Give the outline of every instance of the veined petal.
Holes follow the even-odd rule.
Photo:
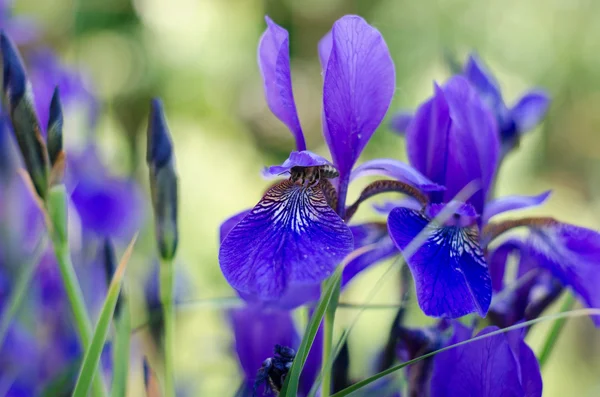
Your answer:
[[[281,165],[271,166],[265,169],[264,174],[268,176],[279,176],[288,172],[294,167],[312,167],[316,166],[333,165],[328,160],[308,150],[296,151],[291,152],[289,157]]]
[[[467,200],[481,214],[497,168],[500,146],[496,122],[492,114],[483,103],[479,96],[466,79],[460,76],[454,76],[441,88],[436,85],[434,97],[417,109],[416,116],[406,132],[408,153],[412,165],[435,183],[446,187],[445,192],[431,194],[431,202],[449,202],[468,184],[474,181],[479,184],[480,189]]]
[[[524,339],[526,334],[525,329],[521,329],[505,333],[507,340],[516,359],[519,368],[521,384],[524,392],[524,397],[542,397],[543,384],[538,360],[532,350],[527,344]]]
[[[351,174],[351,180],[364,176],[375,175],[381,175],[389,177],[416,187],[423,192],[438,191],[444,190],[444,187],[434,183],[413,167],[405,163],[398,160],[384,158],[371,160],[363,163],[354,169]]]
[[[533,207],[543,204],[549,197],[552,192],[553,191],[549,190],[536,196],[520,196],[518,195],[501,197],[490,201],[486,203],[482,218],[483,225],[485,224],[494,216],[509,211]]]
[[[331,34],[332,38],[332,46],[324,78],[323,98],[324,134],[335,164],[342,176],[349,174],[352,167],[374,132],[381,122],[387,111],[395,91],[395,74],[394,65],[385,41],[379,32],[359,16],[344,16],[334,24]]]
[[[600,232],[564,223],[557,223],[546,227],[533,229],[528,244],[528,251],[532,258],[542,267],[547,269],[551,272],[566,285],[571,287],[587,306],[593,308],[600,308],[600,291],[598,287],[600,283]],[[600,316],[592,316],[594,323],[600,328]]]
[[[303,285],[318,284],[332,273],[336,266],[353,248],[352,233],[339,216],[330,208],[322,191],[319,186],[301,186],[287,180],[273,186],[243,220],[238,223],[229,233],[220,247],[219,260],[223,274],[231,286],[241,292],[257,295],[263,300],[271,300],[281,297],[289,286],[296,284]]]
[[[354,248],[357,249],[365,246],[372,245],[372,249],[357,257],[348,262],[343,272],[341,285],[343,287],[351,281],[358,274],[372,265],[399,254],[398,250],[393,242],[389,237],[386,224],[373,222],[352,226],[350,228],[354,237]]]
[[[251,210],[244,210],[228,218],[221,224],[219,232],[220,243],[222,243],[231,230],[243,219],[249,214]]]
[[[289,45],[288,32],[266,16],[267,28],[260,39],[258,49],[258,61],[263,80],[266,99],[270,109],[291,131],[296,141],[296,146],[299,151],[305,150],[306,146],[301,126],[299,121],[293,94],[290,66]]]
[[[412,121],[414,117],[414,112],[402,111],[393,116],[390,125],[393,131],[401,135],[403,135]]]
[[[517,131],[521,134],[530,130],[537,126],[537,124],[541,122],[547,111],[550,103],[550,99],[547,93],[541,90],[537,90],[528,93],[522,97],[519,101],[510,111],[510,116],[514,122],[517,128]]]
[[[482,316],[486,316],[491,300],[491,282],[488,268],[478,241],[478,236],[474,229],[455,226],[428,226],[429,219],[419,212],[404,208],[396,208],[389,214],[388,227],[391,238],[401,251],[425,228],[427,235],[427,240],[410,258],[405,258],[413,275],[419,304],[424,313],[430,316],[456,318],[474,312]]]

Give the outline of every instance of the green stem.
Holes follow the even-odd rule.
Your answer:
[[[324,314],[323,325],[322,376],[321,393],[321,397],[329,397],[331,393],[332,381],[332,367],[326,365],[335,358],[332,357],[333,351],[333,332],[336,309],[339,300],[340,286],[340,280],[337,281],[331,301]],[[324,282],[322,290],[326,290],[326,285]]]
[[[87,350],[92,337],[92,324],[88,315],[83,296],[71,259],[67,232],[66,193],[64,186],[56,186],[49,193],[47,207],[51,223],[50,232],[53,247],[62,279],[72,311],[75,322],[75,327],[84,350]],[[92,385],[93,396],[102,397],[106,396],[102,375],[100,370],[94,378]]]
[[[175,397],[174,358],[174,353],[175,317],[173,307],[173,290],[174,286],[173,271],[173,261],[163,261],[160,266],[160,294],[163,311],[165,329],[164,334],[164,362],[165,368],[164,381],[165,397]]]
[[[549,358],[554,346],[566,323],[568,317],[564,317],[555,321],[552,327],[547,336],[541,352],[539,356],[539,363],[541,369]],[[575,303],[575,298],[572,293],[568,293],[568,294],[562,306],[561,307],[560,312],[564,312],[568,311],[572,309]]]

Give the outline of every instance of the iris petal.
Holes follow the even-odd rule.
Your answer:
[[[219,260],[225,279],[238,291],[256,295],[265,300],[272,300],[282,296],[289,284],[317,284],[329,276],[338,264],[353,249],[353,238],[350,230],[336,213],[330,208],[322,191],[318,186],[301,186],[288,181],[284,181],[270,188],[261,201],[252,209],[248,215],[231,230],[221,245],[219,256]]]
[[[385,41],[379,32],[359,16],[345,16],[335,23],[331,32],[332,44],[328,60],[324,79],[323,98],[324,134],[335,164],[342,177],[347,177],[353,165],[387,112],[394,93],[396,84],[394,65]],[[326,45],[324,41],[321,49],[325,51]]]
[[[400,250],[404,250],[407,246],[424,228],[427,232],[427,240],[412,256],[406,259],[414,278],[419,304],[424,313],[430,316],[455,318],[477,311],[482,317],[487,313],[491,300],[491,282],[488,268],[478,241],[478,237],[473,228],[463,228],[455,226],[440,227],[428,225],[429,219],[420,213],[406,208],[396,208],[389,214],[388,225],[390,236]]]
[[[260,38],[258,50],[258,60],[261,73],[263,78],[265,94],[268,105],[273,114],[283,122],[290,130],[295,138],[297,149],[301,151],[307,149],[297,112],[293,93],[290,67],[289,44],[289,37],[287,31],[275,23],[267,16],[265,19],[268,27]]]
[[[483,224],[487,223],[492,217],[504,212],[521,209],[537,206],[542,204],[550,197],[551,192],[550,190],[535,196],[517,196],[519,195],[501,197],[490,201],[486,204],[482,219]]]
[[[441,88],[436,85],[434,95],[431,99],[420,106],[406,132],[408,154],[412,165],[436,184],[445,186],[446,190],[442,193],[431,194],[431,202],[449,202],[468,184],[475,180],[481,188],[467,201],[481,214],[496,171],[499,155],[499,140],[496,122],[492,114],[486,107],[477,93],[464,77],[456,76],[451,79]]]
[[[532,364],[530,360],[533,354],[530,348],[524,343],[519,331],[512,331],[516,336],[504,334],[496,335],[479,340],[436,355],[434,361],[434,367],[431,383],[431,397],[457,396],[501,397],[541,397],[541,379],[538,366]],[[457,333],[450,340],[449,345],[466,340]],[[486,327],[477,336],[485,335],[497,330],[497,327]],[[514,351],[513,346],[519,349]]]
[[[375,175],[381,175],[389,177],[408,184],[418,188],[423,192],[436,191],[441,191],[445,188],[433,182],[413,167],[399,160],[382,158],[367,161],[358,166],[352,171],[351,180],[364,176]]]
[[[600,291],[598,287],[600,283],[600,233],[590,229],[562,223],[558,223],[544,228],[533,229],[531,237],[528,243],[528,253],[540,266],[549,270],[566,285],[571,287],[582,299],[589,308],[600,308]],[[594,323],[600,328],[600,316],[592,316]]]
[[[271,166],[266,169],[264,173],[267,176],[278,176],[290,171],[294,167],[309,167],[331,165],[331,163],[326,159],[308,150],[298,152],[296,151],[291,152],[289,157],[281,165]]]
[[[498,82],[491,73],[486,68],[476,54],[471,54],[466,63],[464,69],[464,75],[475,88],[485,103],[493,110],[497,112],[500,107],[505,107],[502,97]]]
[[[516,124],[517,130],[520,134],[526,132],[534,128],[544,117],[549,107],[550,101],[548,94],[541,90],[537,90],[528,93],[522,97],[519,101],[510,111],[510,115]]]

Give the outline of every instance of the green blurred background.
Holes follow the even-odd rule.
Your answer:
[[[600,53],[598,49],[600,2],[592,0],[484,0],[480,1],[354,0],[51,0],[24,0],[16,2],[16,14],[32,16],[44,27],[43,42],[55,49],[66,63],[87,71],[103,107],[96,134],[104,159],[117,173],[134,174],[147,191],[147,170],[144,163],[146,119],[150,97],[162,96],[175,146],[180,185],[180,247],[177,266],[183,277],[182,298],[186,303],[178,314],[177,361],[178,378],[193,391],[191,395],[230,396],[239,383],[239,370],[231,353],[231,338],[223,305],[214,299],[234,295],[220,273],[217,260],[219,223],[225,218],[256,203],[267,184],[258,173],[263,166],[278,163],[293,149],[293,138],[266,107],[256,60],[257,43],[267,14],[289,31],[295,97],[310,150],[327,155],[320,131],[321,78],[316,49],[317,42],[340,16],[351,13],[363,16],[383,33],[396,64],[397,90],[391,110],[411,109],[431,94],[433,79],[441,83],[449,76],[442,54],[447,49],[463,60],[469,51],[476,50],[498,77],[509,104],[530,86],[544,87],[554,97],[546,123],[523,139],[520,149],[506,160],[499,178],[498,194],[532,194],[553,188],[554,194],[543,208],[530,211],[596,229],[600,228],[600,111]],[[570,320],[544,373],[544,396],[600,396],[600,334],[586,318]],[[360,378],[386,338],[395,310],[368,310],[362,315],[351,336],[352,374]],[[153,230],[149,215],[128,276],[128,292],[139,301],[144,277],[152,254]],[[405,159],[404,142],[383,125],[375,134],[362,158],[389,157]],[[342,301],[362,303],[386,266],[379,266],[360,276],[342,296]],[[399,297],[396,277],[389,277],[371,303],[398,303]],[[131,370],[130,395],[141,395],[141,364],[134,359]],[[528,338],[534,350],[538,349],[550,323],[536,326]],[[352,322],[358,311],[342,308],[337,319],[339,328]],[[137,350],[148,352],[148,337],[140,330],[133,344]],[[430,322],[413,309],[407,323],[417,325]],[[69,119],[65,138],[74,142],[87,131],[69,130]],[[376,216],[365,206],[358,215],[364,220]],[[141,313],[133,322],[141,325],[146,319]],[[358,194],[355,186],[349,200]]]

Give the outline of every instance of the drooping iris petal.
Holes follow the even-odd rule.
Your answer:
[[[318,155],[307,150],[302,151],[295,151],[291,152],[289,157],[281,165],[271,166],[264,171],[267,176],[279,176],[290,171],[294,167],[309,167],[331,165],[331,163],[326,159]]]
[[[533,354],[520,335],[516,336],[519,345],[513,342],[518,349],[515,353],[511,348],[510,338],[505,334],[500,334],[482,339],[438,354],[434,359],[434,368],[431,383],[431,397],[455,396],[476,397],[541,397],[541,378],[539,374],[539,367],[534,366],[531,360]],[[477,336],[485,335],[497,330],[497,327],[486,327]],[[455,334],[448,343],[453,344],[466,340]]]
[[[352,233],[339,216],[330,208],[322,191],[319,186],[301,186],[289,181],[284,181],[271,188],[249,214],[232,229],[222,243],[219,254],[219,260],[223,273],[229,284],[239,291],[259,296],[262,300],[271,300],[281,297],[289,285],[316,284],[328,277],[339,263],[353,248]]]
[[[273,349],[276,344],[289,347],[297,346],[299,337],[295,329],[291,312],[287,311],[265,311],[252,305],[243,308],[231,310],[229,314],[234,334],[235,350],[244,374],[246,384],[252,389],[258,372],[264,360],[273,356]]]
[[[324,79],[323,98],[324,134],[335,164],[342,176],[349,176],[349,172],[386,113],[395,91],[395,74],[394,65],[385,42],[379,32],[358,16],[345,16],[335,23],[331,32],[332,44]]]
[[[262,301],[258,296],[248,293],[236,291],[244,300],[248,302],[264,308],[272,308],[284,310],[292,310],[306,303],[319,300],[320,295],[320,284],[313,285],[293,285],[289,287],[281,297],[273,301],[267,302]],[[245,210],[227,219],[221,224],[220,231],[220,242],[222,243],[225,238],[236,225],[249,214],[251,210]]]
[[[481,214],[496,171],[499,155],[499,140],[496,123],[491,112],[486,108],[479,96],[466,79],[460,76],[454,76],[441,88],[436,85],[434,97],[420,106],[406,133],[408,154],[411,164],[433,182],[447,188],[443,193],[437,192],[430,195],[433,202],[449,202],[469,183],[476,182],[480,189],[467,200]]]
[[[306,146],[301,126],[299,121],[293,94],[290,66],[289,45],[288,32],[266,16],[267,28],[260,39],[258,49],[258,61],[263,80],[266,99],[270,109],[291,131],[296,141],[296,146],[299,151],[305,150]]]
[[[428,226],[429,219],[419,212],[404,208],[396,208],[389,214],[388,225],[390,236],[400,250],[404,250],[411,241],[425,228],[428,237],[423,245],[409,258],[405,258],[413,275],[419,304],[424,313],[430,316],[456,318],[476,311],[483,317],[487,313],[491,300],[491,282],[486,262],[478,242],[478,236],[474,229],[455,226]]]
[[[526,132],[534,128],[544,117],[549,107],[550,101],[548,94],[540,90],[536,90],[525,94],[509,112],[511,118],[514,122],[518,131],[522,133]]]
[[[524,396],[529,397],[538,397],[542,395],[543,385],[539,364],[539,363],[534,353],[524,340],[526,332],[524,328],[506,333],[507,340],[516,359],[521,376],[521,383],[524,392]]]
[[[349,227],[353,234],[354,238],[355,249],[367,246],[373,246],[371,249],[349,261],[346,265],[343,272],[341,285],[343,287],[351,281],[358,274],[370,266],[399,254],[398,250],[388,234],[386,224],[373,222],[352,226]]]
[[[547,227],[533,229],[528,244],[528,254],[542,267],[548,270],[566,285],[572,288],[589,308],[600,308],[600,261],[600,232],[564,223],[558,223]],[[600,316],[592,316],[595,325],[600,327]]]
[[[219,232],[219,240],[221,244],[231,230],[236,225],[249,214],[251,210],[244,210],[228,218],[221,224]]]
[[[393,131],[401,135],[403,135],[414,118],[414,114],[411,112],[403,111],[393,116],[390,125]]]
[[[364,176],[375,175],[381,175],[389,177],[408,184],[415,187],[424,192],[435,191],[441,191],[445,188],[433,182],[416,169],[401,161],[393,159],[384,159],[369,160],[365,162],[353,169],[351,176],[351,180]]]
[[[494,292],[500,292],[504,287],[504,279],[509,255],[515,252],[519,252],[523,247],[521,240],[513,239],[503,243],[489,253],[488,258],[489,268],[492,284],[492,288]]]
[[[506,196],[491,200],[486,203],[482,218],[482,222],[485,224],[494,216],[504,212],[532,207],[540,205],[548,199],[552,191],[549,190],[536,196]]]

